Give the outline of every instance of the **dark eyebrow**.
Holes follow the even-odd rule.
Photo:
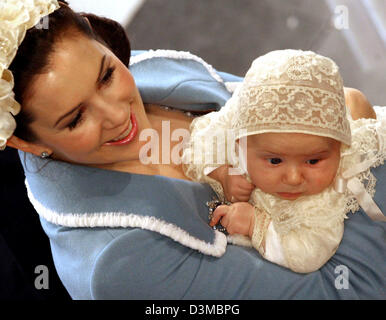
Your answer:
[[[80,107],[82,104],[81,102],[80,104],[73,108],[68,112],[60,117],[56,122],[54,125],[55,128],[59,122],[60,123],[63,119],[67,117]],[[102,58],[99,73],[96,82],[97,83],[99,82],[103,71],[106,58],[106,56],[105,54]]]

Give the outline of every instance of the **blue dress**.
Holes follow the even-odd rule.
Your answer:
[[[112,171],[41,159],[29,154],[20,153],[26,176],[26,184],[30,200],[39,214],[42,226],[50,240],[54,262],[60,278],[73,299],[385,299],[386,272],[384,267],[386,260],[386,223],[373,221],[361,210],[351,215],[345,224],[344,236],[337,253],[318,271],[308,274],[299,274],[266,261],[254,249],[227,244],[225,235],[209,227],[206,203],[215,196],[209,185],[159,176],[150,176]],[[162,50],[134,53],[130,68],[145,103],[155,103],[193,111],[219,110],[231,94],[227,89],[228,82],[241,81],[238,77],[217,71],[199,58],[188,53]],[[386,171],[384,165],[372,170],[378,179],[375,200],[382,211],[385,211]]]

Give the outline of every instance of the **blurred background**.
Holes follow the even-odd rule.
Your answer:
[[[188,51],[201,57],[216,69],[242,76],[256,57],[272,50],[289,48],[311,50],[331,58],[339,65],[346,86],[357,88],[364,92],[373,105],[386,105],[386,0],[109,0],[69,0],[70,5],[77,10],[90,11],[118,20],[126,27],[133,49],[172,49]]]

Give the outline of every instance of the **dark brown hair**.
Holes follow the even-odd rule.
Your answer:
[[[128,66],[130,58],[130,44],[124,29],[121,25],[113,20],[86,13],[76,13],[69,7],[65,1],[62,0],[61,7],[48,16],[48,28],[38,28],[34,27],[28,30],[24,39],[19,48],[16,56],[9,68],[13,73],[15,85],[14,86],[15,99],[22,105],[28,98],[28,91],[36,75],[43,74],[49,69],[50,63],[50,55],[54,52],[56,43],[65,37],[76,37],[82,35],[88,38],[97,40],[106,46],[122,61],[124,65]],[[31,114],[22,108],[20,112],[15,118],[18,125],[13,135],[25,140],[32,142],[37,140],[36,137],[30,129],[29,124],[34,120]]]

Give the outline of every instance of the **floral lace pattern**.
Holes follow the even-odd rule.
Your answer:
[[[259,208],[255,206],[255,223],[253,233],[251,240],[253,246],[264,256],[265,254],[265,245],[264,241],[265,239],[265,235],[268,229],[269,225],[271,221],[271,216],[264,211]]]
[[[386,158],[386,107],[374,107],[377,115],[377,120],[373,119],[359,119],[354,121],[350,120],[353,139],[351,147],[342,147],[340,167],[337,174],[344,177],[348,174],[351,176],[355,175],[364,186],[369,195],[374,196],[376,189],[376,177],[369,170],[383,164]],[[357,199],[347,189],[345,193],[347,198],[346,208],[346,212],[355,212],[360,209]],[[363,170],[359,169],[350,173],[354,167],[361,168],[363,163]]]
[[[284,85],[272,85],[268,87],[266,86],[253,87],[243,90],[239,97],[239,116],[234,118],[231,123],[231,127],[236,130],[241,129],[246,129],[249,135],[266,132],[301,132],[334,138],[347,144],[350,144],[350,128],[346,118],[346,114],[339,110],[345,110],[344,103],[340,95],[314,88]]]
[[[349,145],[351,140],[349,124],[347,120],[347,111],[345,107],[343,88],[343,83],[336,64],[329,58],[323,57],[309,51],[305,52],[298,50],[282,50],[271,52],[255,60],[250,68],[238,93],[238,99],[234,100],[238,114],[231,122],[232,129],[237,130],[242,128],[247,129],[247,135],[268,132],[300,132],[330,137]]]

